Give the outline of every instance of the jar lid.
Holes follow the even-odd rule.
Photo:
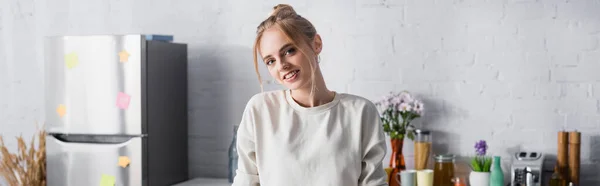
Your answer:
[[[435,158],[438,162],[453,162],[455,158],[455,155],[451,154],[444,154],[440,155],[436,155]]]
[[[418,134],[429,135],[430,133],[430,131],[418,129],[414,130],[416,134]]]

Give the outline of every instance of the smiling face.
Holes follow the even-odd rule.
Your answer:
[[[260,41],[260,55],[262,56],[263,62],[266,65],[271,76],[286,87],[293,90],[297,89],[310,87],[312,81],[311,76],[313,70],[310,63],[313,62],[312,66],[316,68],[316,60],[308,60],[312,58],[300,51],[302,50],[290,42],[283,33],[276,28],[275,27],[265,30]]]
[[[322,45],[321,39],[314,26],[305,18],[297,14],[291,6],[284,4],[278,4],[268,18],[261,22],[257,28],[257,36],[253,46],[254,66],[261,87],[261,91],[264,91],[261,76],[259,72],[259,64],[262,63],[267,67],[271,76],[287,88],[292,89],[310,89],[310,95],[319,87],[319,89],[325,89],[323,79],[317,61],[317,57],[321,51]]]

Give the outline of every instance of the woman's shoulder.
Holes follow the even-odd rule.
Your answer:
[[[370,100],[362,96],[357,95],[348,93],[339,93],[340,95],[340,103],[346,106],[362,109],[376,109],[376,107],[374,103]]]
[[[247,103],[247,107],[255,107],[268,105],[273,104],[279,104],[279,102],[281,102],[284,95],[284,91],[282,90],[273,90],[271,91],[266,91],[254,94],[249,100]]]

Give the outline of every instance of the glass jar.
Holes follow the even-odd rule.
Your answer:
[[[431,149],[432,144],[431,139],[430,131],[421,130],[417,129],[419,130],[415,130],[414,151],[414,158],[415,168],[416,170],[420,170],[427,169],[430,157]]]
[[[453,186],[454,170],[455,155],[450,154],[446,154],[444,155],[439,155],[435,156],[434,177],[434,184],[432,185],[439,186]]]

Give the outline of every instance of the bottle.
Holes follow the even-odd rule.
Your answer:
[[[234,129],[233,138],[229,148],[229,164],[228,179],[229,183],[233,183],[233,180],[235,177],[236,172],[238,164],[237,165],[238,159],[238,155],[236,145],[237,132],[238,126],[234,126]]]
[[[504,175],[501,166],[501,160],[500,156],[495,156],[494,159],[494,163],[492,171],[491,169],[490,182],[490,186],[504,186]]]
[[[551,177],[549,183],[550,186],[566,186],[566,181],[563,177],[560,171],[559,170],[558,165],[554,167],[554,172]]]

